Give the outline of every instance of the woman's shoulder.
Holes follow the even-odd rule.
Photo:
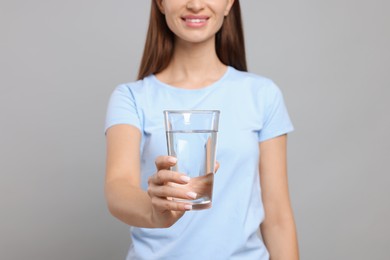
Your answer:
[[[128,90],[126,91],[133,90],[137,89],[143,86],[144,84],[145,79],[141,79],[139,80],[131,81],[118,84],[116,87],[116,89],[123,90],[121,91]]]
[[[235,81],[240,81],[240,85],[246,85],[259,90],[272,90],[276,91],[279,89],[278,87],[272,79],[262,75],[251,72],[245,71],[241,71],[234,68],[231,68],[232,73],[230,74],[232,75],[231,79]]]
[[[116,86],[114,90],[114,92],[130,93],[134,93],[141,92],[145,91],[147,86],[151,84],[151,81],[153,76],[151,75],[146,77],[145,78],[127,82],[121,83]]]

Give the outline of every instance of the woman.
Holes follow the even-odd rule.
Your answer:
[[[117,218],[131,226],[132,244],[127,259],[299,259],[294,220],[289,200],[286,167],[286,134],[293,129],[280,91],[271,80],[246,72],[246,65],[239,0],[152,0],[150,23],[138,81],[118,86],[112,94],[108,108],[106,124],[107,147],[106,196],[110,212]],[[169,171],[170,167],[176,163],[176,158],[167,156],[165,135],[162,111],[169,109],[215,109],[221,111],[217,158],[220,166],[214,180],[213,205],[211,209],[200,211],[191,211],[191,204],[166,199],[170,197],[193,199],[193,192],[167,186],[167,181],[185,185],[190,179],[183,173]]]

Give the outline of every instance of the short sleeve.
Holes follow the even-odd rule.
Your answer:
[[[127,124],[132,125],[141,130],[140,118],[137,111],[137,107],[134,98],[130,89],[126,84],[122,84],[115,88],[115,89],[111,95],[109,101],[106,116],[105,126],[104,133],[112,126],[118,124]]]
[[[290,132],[294,130],[294,128],[290,119],[283,97],[282,93],[278,87],[271,81],[267,88],[263,97],[264,110],[263,119],[263,126],[259,133],[258,141],[260,142],[282,135]]]

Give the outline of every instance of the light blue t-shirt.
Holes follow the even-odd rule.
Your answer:
[[[165,84],[152,75],[136,82],[119,85],[112,94],[108,107],[105,129],[117,124],[129,124],[139,128],[142,134],[141,150],[141,166],[142,188],[146,190],[148,177],[156,172],[155,157],[167,154],[163,110],[184,110],[189,109],[220,110],[220,118],[216,159],[221,165],[214,179],[214,184],[212,208],[206,210],[186,212],[172,227],[164,229],[154,229],[131,227],[132,244],[127,259],[168,260],[214,259],[219,260],[233,259],[264,260],[269,259],[269,254],[258,233],[259,226],[264,218],[264,214],[259,181],[259,142],[290,132],[293,128],[279,88],[269,79],[229,67],[223,77],[213,84],[204,88],[192,90],[177,88]]]

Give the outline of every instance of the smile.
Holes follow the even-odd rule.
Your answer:
[[[207,16],[199,16],[189,15],[187,16],[183,16],[182,19],[186,26],[190,28],[202,28],[207,25],[207,24],[209,17]]]
[[[185,19],[186,22],[193,23],[203,23],[207,21],[207,19]]]

